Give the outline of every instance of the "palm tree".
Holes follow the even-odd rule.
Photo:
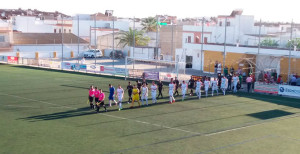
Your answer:
[[[142,20],[142,24],[141,25],[143,26],[143,30],[147,32],[155,32],[157,28],[157,20],[153,17],[150,17],[146,18]]]
[[[133,40],[135,39],[135,46],[145,46],[149,43],[150,39],[150,38],[146,36],[145,38],[144,33],[143,31],[133,30],[131,29],[133,28],[129,28],[129,31],[122,31],[120,32],[118,37],[114,38],[117,40],[119,40],[119,41],[118,45],[122,45],[124,48],[127,44],[128,46],[132,46],[134,45],[133,42],[134,42]],[[133,37],[134,35],[135,37],[134,39]]]

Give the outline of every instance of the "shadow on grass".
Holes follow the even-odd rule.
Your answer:
[[[92,110],[89,109],[89,106],[81,108],[72,110],[61,112],[48,114],[33,116],[28,117],[24,118],[20,118],[23,120],[28,120],[32,122],[34,122],[44,120],[53,120],[69,118],[73,117],[84,116],[94,114],[96,114],[96,111]],[[132,108],[123,108],[122,111],[125,110],[133,110],[143,108],[147,108],[149,107],[162,105],[169,104],[169,101],[163,101],[165,102],[154,103],[156,104],[152,104],[150,103],[147,107],[146,105],[138,107],[139,106],[135,106]],[[111,109],[108,108],[107,112],[105,112],[101,106],[100,113],[106,113],[120,111],[117,109],[119,108]],[[198,98],[194,97],[185,99],[186,100],[198,100]],[[107,103],[106,106],[109,106]],[[124,101],[123,104],[125,104]],[[137,104],[137,103],[138,102],[134,103]],[[181,111],[176,111],[179,112]],[[224,105],[223,103],[222,105]]]
[[[258,119],[260,119],[265,120],[275,118],[286,116],[294,114],[294,113],[289,112],[280,110],[271,110],[267,111],[260,112],[249,114],[247,115]]]
[[[235,96],[242,97],[253,99],[254,99],[271,103],[275,104],[289,107],[296,108],[300,109],[300,99],[284,97],[280,96],[273,95],[269,95],[261,94],[251,93],[240,92]]]

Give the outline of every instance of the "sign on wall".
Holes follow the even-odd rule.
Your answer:
[[[7,56],[7,62],[10,63],[18,63],[18,57],[11,56]]]
[[[62,69],[76,70],[80,71],[78,70],[82,71],[86,71],[87,67],[87,66],[83,64],[73,63],[66,62],[62,62],[61,65]]]
[[[260,93],[276,94],[278,94],[278,85],[268,84],[264,84],[257,82],[255,82],[254,91]]]
[[[298,86],[283,85],[279,85],[278,92],[279,95],[291,96],[296,97],[300,97],[300,87]]]

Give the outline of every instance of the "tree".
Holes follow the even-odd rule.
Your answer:
[[[157,20],[153,17],[150,17],[146,18],[142,20],[142,24],[141,25],[143,26],[143,30],[147,32],[155,32],[157,28]]]
[[[292,47],[291,48],[293,49],[295,45],[299,50],[300,46],[300,38],[295,38],[297,39],[294,39],[288,42],[286,46],[288,48]]]
[[[278,47],[279,46],[278,41],[270,39],[271,38],[267,38],[265,39],[262,41],[261,41],[260,45],[266,47]]]
[[[124,48],[127,44],[128,46],[132,46],[134,45],[134,41],[133,40],[135,39],[135,46],[145,46],[149,43],[150,39],[149,37],[145,36],[144,35],[144,31],[132,30],[132,28],[129,28],[129,31],[122,31],[118,34],[121,36],[115,38],[116,40],[120,40],[119,41],[118,45],[122,45]],[[134,35],[135,37],[134,39],[133,37]]]

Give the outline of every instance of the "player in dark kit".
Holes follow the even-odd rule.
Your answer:
[[[176,93],[178,97],[179,95],[178,89],[179,87],[179,80],[177,78],[176,76],[174,81],[175,83],[175,90],[174,97]]]
[[[195,81],[191,75],[191,79],[189,81],[189,85],[188,83],[190,90],[190,95],[193,96],[193,90],[195,85]]]
[[[128,103],[128,105],[130,101],[131,103],[132,99],[132,93],[133,87],[129,81],[128,84],[126,91],[127,89],[128,91],[128,97],[129,95]]]
[[[158,86],[159,93],[157,97],[157,99],[158,99],[160,95],[162,99],[163,97],[162,93],[163,87],[163,83],[161,81],[160,79],[159,82],[157,86]]]
[[[106,107],[104,103],[105,95],[102,91],[102,89],[99,89],[99,94],[98,99],[99,97],[98,102],[96,108],[97,106],[97,113],[99,113],[100,107],[103,106],[105,110],[105,113],[107,111]]]
[[[138,80],[136,81],[137,85],[137,89],[139,90],[139,95],[141,101],[141,91],[142,83]]]

